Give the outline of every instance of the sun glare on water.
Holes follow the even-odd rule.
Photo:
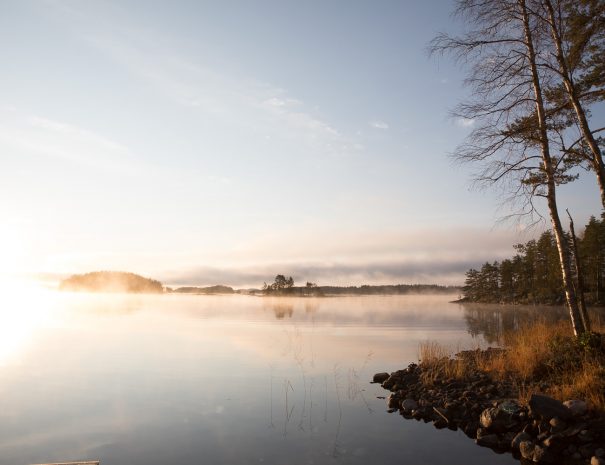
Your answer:
[[[56,293],[30,282],[15,280],[3,281],[0,285],[0,366],[7,365],[18,362],[20,356],[39,330],[52,322],[56,303]]]

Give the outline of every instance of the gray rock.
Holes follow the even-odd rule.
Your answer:
[[[540,417],[546,420],[549,420],[555,417],[558,417],[563,420],[567,420],[572,416],[572,412],[564,405],[559,401],[550,397],[538,394],[533,394],[529,401],[529,405],[532,415]]]
[[[412,399],[408,398],[401,402],[401,408],[405,411],[410,412],[414,410],[418,409],[418,405],[416,401]]]
[[[493,448],[497,448],[499,443],[498,435],[496,434],[490,434],[483,436],[479,437],[476,439],[476,443],[481,446]]]
[[[582,430],[586,428],[586,424],[583,423],[579,425],[574,425],[569,427],[564,431],[561,434],[566,437],[570,438],[574,436],[577,436]]]
[[[515,432],[506,432],[499,440],[499,449],[505,450],[509,450],[511,447],[513,439],[517,436]]]
[[[550,432],[547,430],[539,434],[538,435],[536,439],[539,441],[542,441],[550,437]]]
[[[382,387],[389,390],[398,382],[398,378],[395,376],[390,375],[382,384]]]
[[[520,413],[522,409],[518,402],[515,400],[511,399],[507,399],[499,404],[498,407],[501,410],[510,415],[512,415]]]
[[[597,448],[599,449],[596,449],[594,455],[598,457],[605,457],[605,449],[601,448]]]
[[[507,431],[507,426],[511,417],[508,414],[496,407],[492,407],[484,410],[480,416],[480,422],[481,426],[491,432],[496,433],[501,433]]]
[[[522,441],[519,445],[519,450],[523,458],[534,461],[533,460],[534,456],[534,444],[530,441]]]
[[[587,413],[588,407],[586,402],[582,400],[572,399],[573,400],[568,400],[563,403],[571,412],[573,416],[581,416]]]
[[[434,427],[438,429],[442,429],[448,426],[448,424],[444,419],[438,418],[439,419],[435,419],[433,422]]]
[[[523,427],[523,432],[525,432],[529,434],[530,436],[534,436],[538,433],[536,433],[536,428],[531,424],[526,424],[524,428]]]
[[[551,427],[549,422],[545,421],[539,421],[537,427],[538,425],[538,433],[543,435],[546,434],[546,435],[550,434],[550,431]]]
[[[533,460],[534,462],[545,463],[555,463],[556,459],[555,455],[547,449],[539,445],[535,445],[534,449]]]
[[[551,436],[547,437],[543,442],[543,445],[548,448],[555,448],[559,446],[564,443],[564,438],[561,434],[557,433],[556,433]]]
[[[564,431],[567,427],[567,426],[566,422],[557,417],[553,417],[555,418],[550,419],[549,423],[551,427],[551,431],[552,433],[556,433]]]
[[[583,443],[590,443],[593,439],[593,435],[590,430],[584,429],[582,430],[581,430],[577,436],[578,440]]]
[[[602,458],[595,455],[591,458],[590,465],[605,465],[605,459]]]
[[[587,459],[591,458],[594,454],[595,450],[595,447],[591,444],[587,444],[583,445],[578,448],[578,452],[582,455],[583,458]]]
[[[532,438],[531,437],[530,435],[523,431],[519,433],[512,439],[511,444],[511,448],[517,452],[520,448],[520,444],[525,441],[526,441],[530,442]]]
[[[387,380],[390,376],[390,374],[385,372],[381,372],[383,373],[376,373],[373,377],[373,382],[376,383],[382,383]]]

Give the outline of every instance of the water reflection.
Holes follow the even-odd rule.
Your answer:
[[[286,299],[277,299],[270,297],[266,297],[268,298],[263,298],[263,308],[268,309],[274,313],[276,319],[284,319],[287,315],[287,317],[291,318],[294,312],[294,306],[290,300]]]
[[[396,461],[439,463],[515,463],[480,448],[451,432],[447,433],[385,413],[384,390],[368,383],[373,373],[398,369],[417,359],[418,342],[431,338],[449,344],[474,345],[482,343],[481,330],[469,335],[466,309],[447,303],[448,297],[378,296],[359,297],[270,299],[248,296],[104,296],[48,293],[33,306],[26,315],[46,315],[30,326],[27,341],[8,354],[0,371],[0,465],[17,465],[94,458],[111,465],[151,465],[199,463],[226,464],[249,463],[390,463]],[[6,334],[18,327],[17,320],[4,319]]]
[[[565,321],[569,319],[569,315],[565,307],[555,306],[520,306],[489,304],[459,304],[463,310],[469,333],[475,337],[481,336],[489,344],[496,344],[500,341],[503,334],[517,330],[523,326],[535,322],[553,323],[559,321]],[[596,322],[600,322],[605,314],[605,308],[594,308],[590,310],[591,319]]]

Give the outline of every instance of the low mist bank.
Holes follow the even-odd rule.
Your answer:
[[[110,271],[97,271],[83,274],[77,274],[61,281],[59,285],[60,290],[69,291],[102,292],[151,293],[208,294],[231,294],[236,293],[258,295],[282,295],[305,296],[340,295],[393,295],[416,294],[451,294],[460,292],[461,288],[454,286],[445,286],[433,284],[401,284],[346,286],[317,285],[307,282],[305,286],[295,286],[292,279],[288,288],[269,289],[265,284],[264,289],[258,288],[235,289],[229,286],[220,284],[211,286],[201,287],[196,286],[172,287],[166,286],[160,281],[128,272]]]

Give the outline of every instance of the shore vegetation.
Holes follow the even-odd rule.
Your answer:
[[[593,321],[594,332],[588,332],[577,338],[568,324],[562,321],[556,322],[538,322],[504,333],[500,339],[500,347],[495,349],[460,351],[429,340],[419,346],[419,357],[423,370],[422,380],[429,386],[437,380],[450,379],[463,380],[468,376],[478,371],[489,377],[496,384],[508,387],[521,403],[527,403],[531,394],[541,392],[561,401],[569,399],[583,399],[594,409],[605,412],[605,339],[602,334],[604,327],[598,319]]]

